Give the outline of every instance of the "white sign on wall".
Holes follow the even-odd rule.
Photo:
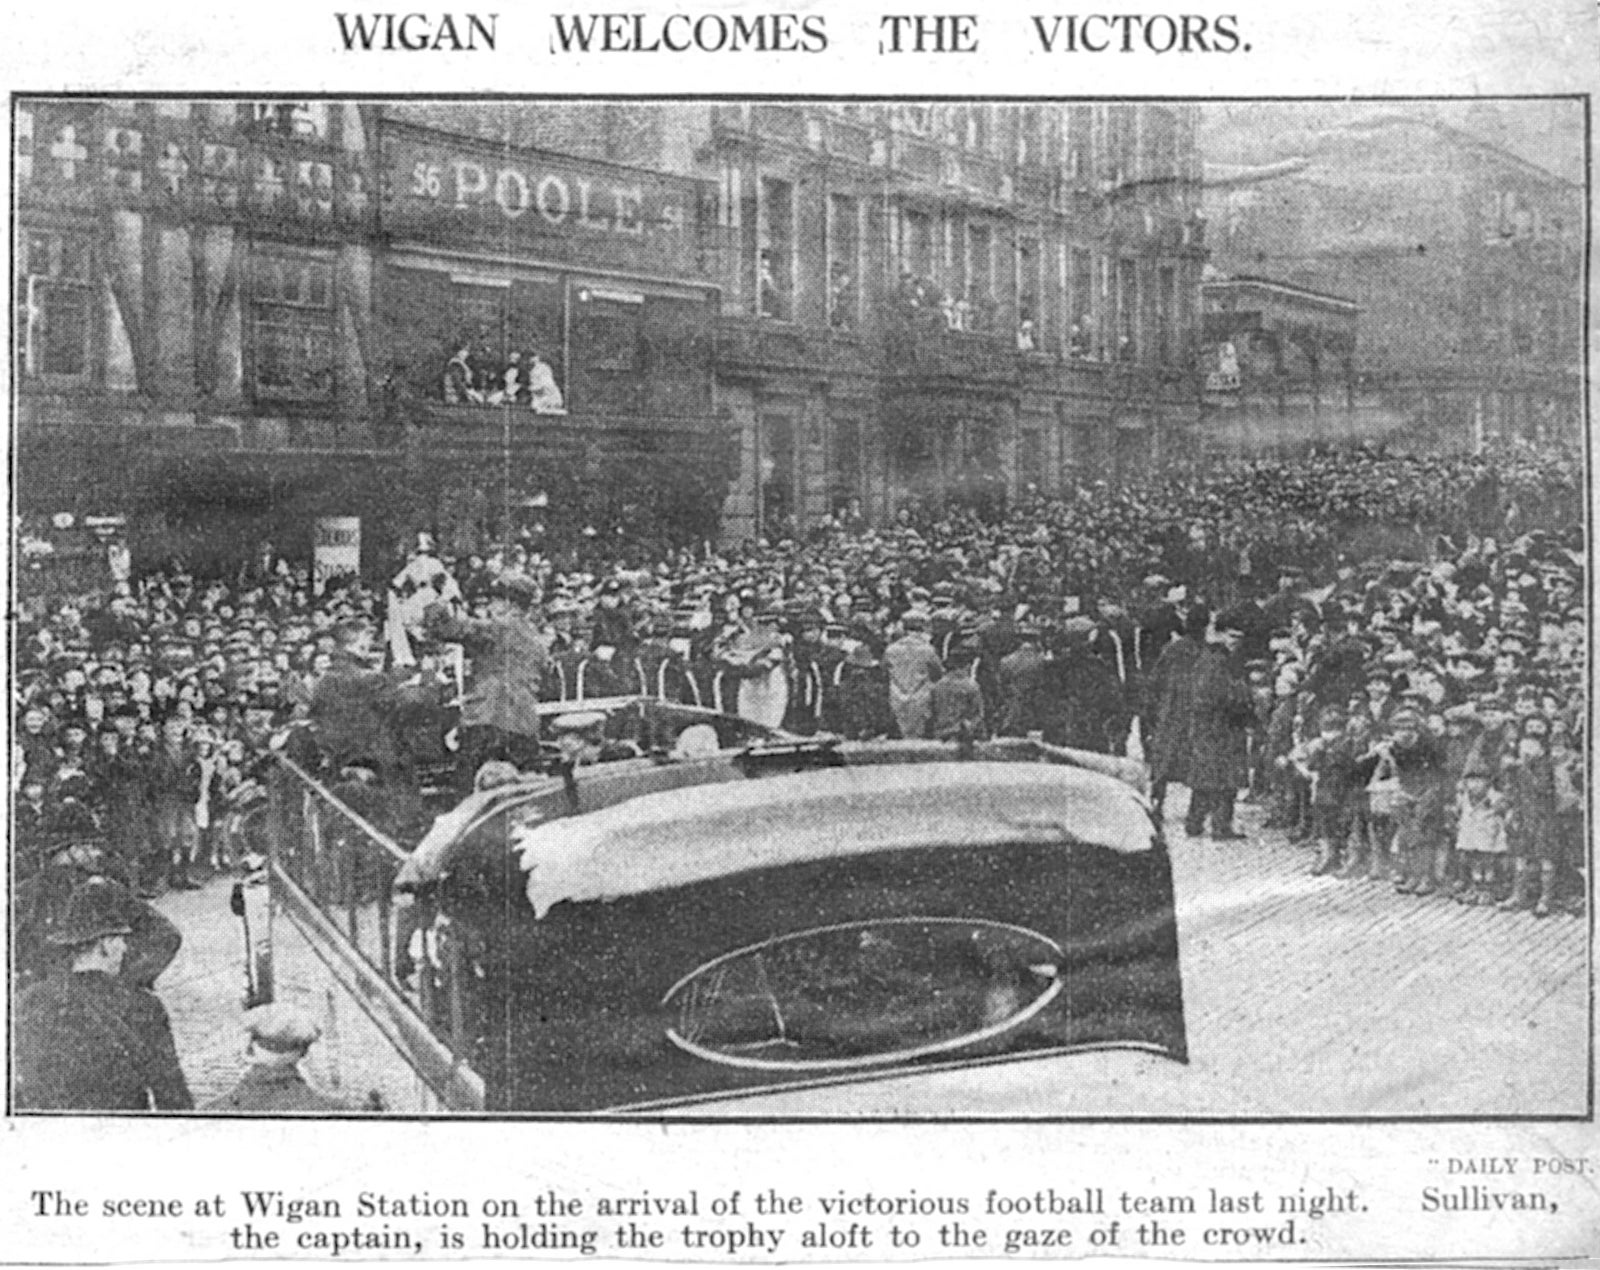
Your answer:
[[[314,545],[313,568],[315,579],[321,583],[337,576],[359,572],[361,531],[359,517],[322,517],[317,519]]]

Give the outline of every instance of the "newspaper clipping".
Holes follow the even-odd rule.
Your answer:
[[[837,1],[363,12],[311,4],[117,11],[68,0],[9,14],[9,767],[0,1264],[616,1261],[726,1264],[1037,1260],[1588,1263],[1600,1255],[1600,1138],[1595,1135],[1591,699],[1592,138],[1600,17],[1588,2],[1061,12],[1020,3],[879,10]]]

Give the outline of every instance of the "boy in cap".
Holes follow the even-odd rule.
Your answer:
[[[1344,813],[1343,794],[1347,779],[1347,750],[1344,741],[1345,716],[1337,706],[1326,706],[1319,714],[1317,735],[1294,748],[1291,759],[1296,769],[1310,784],[1310,800],[1318,857],[1311,870],[1313,877],[1335,872],[1341,865],[1347,824]]]
[[[353,1110],[348,1103],[319,1091],[306,1080],[299,1066],[321,1035],[321,1027],[306,1011],[287,1003],[267,1003],[247,1011],[244,1017],[249,1067],[231,1092],[206,1106],[204,1110],[247,1115],[306,1114],[334,1114]]]
[[[1443,832],[1443,823],[1448,796],[1445,786],[1444,758],[1441,744],[1424,730],[1422,717],[1416,710],[1402,705],[1391,717],[1391,737],[1382,747],[1392,760],[1402,793],[1401,805],[1394,817],[1394,853],[1400,874],[1394,887],[1399,893],[1425,895],[1435,890],[1432,870],[1435,847]]]

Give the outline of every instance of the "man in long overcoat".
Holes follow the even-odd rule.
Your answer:
[[[1148,674],[1145,685],[1146,701],[1144,744],[1151,770],[1151,794],[1156,815],[1160,816],[1167,786],[1172,781],[1187,782],[1192,690],[1195,670],[1206,636],[1211,613],[1204,605],[1196,605],[1187,615],[1183,634],[1169,642]]]
[[[1091,642],[1096,630],[1095,622],[1085,616],[1069,617],[1054,641],[1050,690],[1055,699],[1055,711],[1059,712],[1059,736],[1046,737],[1071,747],[1103,753],[1120,753],[1131,719],[1122,685],[1112,667],[1091,651]]]
[[[1252,692],[1239,656],[1244,635],[1243,622],[1224,614],[1194,664],[1189,706],[1187,777],[1191,798],[1184,831],[1191,837],[1201,836],[1209,820],[1213,839],[1230,840],[1242,837],[1234,828],[1233,816],[1236,793],[1248,780],[1248,735],[1255,717]]]
[[[931,685],[943,674],[943,668],[927,632],[927,616],[914,610],[906,613],[902,619],[904,633],[885,649],[883,660],[888,672],[890,705],[900,736],[905,739],[921,739],[928,735]]]

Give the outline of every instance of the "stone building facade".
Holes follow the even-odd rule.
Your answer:
[[[374,562],[406,531],[435,526],[464,544],[531,519],[566,530],[658,529],[688,540],[806,529],[851,504],[879,519],[912,501],[961,497],[992,501],[1078,479],[1133,473],[1190,449],[1200,400],[1195,375],[1202,240],[1194,107],[1156,103],[591,102],[83,99],[21,99],[17,106],[16,443],[21,511],[126,515],[137,555],[237,556],[265,536],[298,555],[324,516],[360,517]]]
[[[1360,394],[1391,414],[1392,430],[1420,444],[1475,447],[1499,438],[1579,440],[1582,416],[1584,198],[1581,186],[1506,146],[1505,116],[1520,104],[1483,102],[1449,120],[1407,104],[1326,109],[1278,107],[1280,117],[1252,117],[1258,142],[1249,157],[1260,164],[1296,159],[1259,180],[1240,179],[1238,171],[1214,167],[1205,202],[1213,264],[1225,274],[1265,276],[1309,290],[1348,298],[1360,307]],[[1227,136],[1209,134],[1225,158]]]

